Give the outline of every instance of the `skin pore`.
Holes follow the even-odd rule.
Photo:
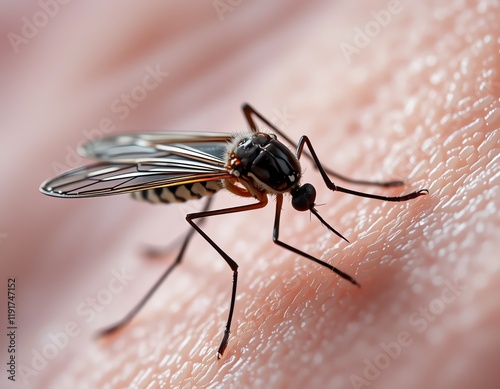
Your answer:
[[[285,197],[280,239],[349,273],[362,287],[358,288],[321,267],[272,243],[274,199],[262,210],[235,215],[216,216],[205,222],[202,229],[239,264],[238,290],[230,340],[223,358],[218,361],[215,353],[222,338],[231,289],[231,270],[201,237],[195,237],[182,264],[129,325],[106,339],[92,340],[93,333],[125,314],[176,256],[176,244],[188,228],[178,210],[134,202],[126,198],[58,201],[33,193],[33,245],[55,273],[67,277],[57,285],[70,295],[57,298],[57,308],[47,308],[41,329],[33,325],[33,347],[42,348],[46,333],[60,330],[81,301],[107,287],[111,269],[125,268],[135,277],[94,322],[77,321],[83,332],[36,379],[40,387],[237,387],[440,388],[499,387],[496,365],[500,357],[498,290],[500,278],[498,257],[499,205],[500,41],[500,9],[489,1],[418,2],[364,2],[352,6],[322,2],[312,5],[243,3],[221,17],[211,5],[85,5],[54,20],[54,31],[69,31],[74,44],[45,31],[17,60],[25,62],[26,90],[48,86],[43,77],[61,81],[47,89],[48,108],[61,103],[61,117],[40,114],[45,141],[40,140],[35,183],[55,173],[48,168],[55,157],[64,160],[63,149],[85,139],[79,129],[111,115],[117,133],[138,130],[236,131],[246,126],[239,107],[246,100],[295,140],[307,133],[322,163],[348,177],[370,180],[408,179],[403,188],[381,188],[334,182],[357,191],[396,196],[426,187],[430,194],[405,203],[388,203],[330,192],[311,163],[302,160],[303,180],[316,186],[318,213],[351,242],[342,241],[306,212],[295,212]],[[140,84],[149,67],[158,64],[167,75],[123,120],[107,108],[126,88]],[[32,75],[28,59],[60,54],[66,47],[65,64]],[[168,256],[156,262],[140,258],[137,247],[143,244],[172,244]],[[214,200],[213,209],[242,204],[247,200],[221,191]],[[95,33],[78,33],[95,13]],[[18,248],[20,257],[33,258],[28,248]],[[120,20],[103,18],[120,8]],[[191,212],[202,205],[186,204],[181,212]],[[44,101],[40,93],[31,106]],[[13,213],[6,212],[7,220],[16,220]],[[60,38],[61,48],[52,44]]]

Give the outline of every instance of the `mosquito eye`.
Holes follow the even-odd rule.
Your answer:
[[[292,191],[292,201],[291,201],[293,208],[299,211],[305,211],[310,210],[314,206],[314,202],[316,197],[316,190],[312,184],[307,183],[302,186]]]

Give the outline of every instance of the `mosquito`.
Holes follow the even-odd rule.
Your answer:
[[[146,133],[114,136],[85,144],[78,151],[83,156],[101,161],[91,165],[74,169],[42,183],[40,191],[47,195],[66,198],[85,198],[130,193],[134,199],[155,203],[173,203],[208,197],[202,211],[187,214],[186,219],[192,228],[187,234],[176,258],[149,291],[123,319],[101,333],[106,334],[114,332],[129,323],[168,276],[181,262],[187,247],[195,231],[199,234],[216,250],[229,266],[233,274],[231,297],[227,321],[217,355],[220,360],[228,345],[237,289],[238,264],[206,234],[200,226],[202,218],[260,209],[267,205],[269,194],[276,197],[275,215],[272,238],[274,243],[296,254],[323,266],[354,285],[360,286],[355,279],[341,270],[279,239],[280,221],[284,194],[290,194],[293,208],[298,211],[309,211],[328,229],[342,239],[348,242],[346,238],[323,219],[315,208],[316,189],[309,183],[301,184],[302,172],[299,160],[303,156],[312,161],[329,190],[383,201],[398,202],[407,201],[429,193],[427,189],[422,189],[400,196],[389,197],[355,191],[334,184],[329,176],[354,184],[392,187],[404,185],[404,181],[373,182],[348,178],[322,166],[309,138],[304,135],[296,143],[247,103],[241,108],[249,126],[249,131],[237,134],[208,132],[164,133]],[[241,197],[253,198],[257,201],[250,204],[219,209],[210,209],[213,194],[224,188]],[[260,132],[256,127],[255,117],[272,129],[273,133]],[[295,153],[279,140],[278,136],[295,148]]]

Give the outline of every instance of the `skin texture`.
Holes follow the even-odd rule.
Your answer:
[[[498,294],[499,281],[499,234],[500,11],[492,1],[427,1],[406,3],[360,2],[353,6],[323,2],[291,6],[286,2],[244,2],[220,16],[211,2],[149,4],[122,2],[62,5],[57,15],[15,54],[11,45],[1,47],[6,57],[2,79],[10,98],[3,102],[3,166],[17,165],[1,172],[10,189],[2,202],[2,273],[17,278],[18,322],[24,326],[18,337],[18,367],[33,368],[34,355],[48,347],[66,327],[73,336],[60,336],[57,354],[33,374],[19,369],[16,384],[37,387],[111,388],[212,387],[449,388],[500,387],[496,364],[500,357]],[[244,214],[213,217],[203,225],[206,232],[240,264],[237,302],[229,345],[222,360],[215,359],[229,307],[231,271],[215,251],[199,237],[194,239],[182,265],[129,326],[107,339],[94,340],[95,332],[123,317],[175,258],[177,243],[188,228],[182,216],[203,206],[197,203],[166,207],[131,202],[127,197],[64,201],[43,196],[35,191],[41,181],[55,174],[56,167],[84,164],[73,155],[76,145],[84,140],[101,121],[109,118],[115,126],[108,134],[148,130],[237,131],[246,129],[239,107],[246,100],[295,139],[308,134],[323,164],[351,177],[380,180],[409,179],[403,188],[384,189],[336,183],[353,189],[394,196],[427,187],[431,195],[406,203],[387,203],[329,192],[310,162],[303,162],[304,181],[316,185],[318,212],[352,243],[342,242],[307,213],[295,212],[285,200],[280,238],[352,275],[362,285],[359,289],[326,270],[271,243],[274,200],[265,209]],[[170,73],[125,117],[112,110],[114,100],[141,84],[150,66]],[[349,56],[341,50],[385,9],[391,19]],[[30,18],[39,8],[19,5],[5,10],[5,31],[20,32],[22,16]],[[141,259],[141,246],[168,244],[164,260]],[[214,209],[246,202],[230,194],[217,194]],[[128,274],[129,281],[115,282],[116,272]]]

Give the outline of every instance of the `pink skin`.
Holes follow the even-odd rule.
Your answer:
[[[114,5],[69,3],[16,55],[6,46],[4,82],[11,91],[3,121],[3,165],[6,184],[2,213],[2,274],[17,277],[18,322],[24,329],[18,338],[18,364],[31,368],[33,350],[42,351],[65,327],[75,335],[36,376],[26,375],[30,387],[302,387],[441,388],[500,387],[497,367],[500,356],[498,289],[500,278],[498,252],[500,81],[500,10],[489,3],[436,1],[395,4],[390,22],[347,61],[340,48],[341,42],[353,43],[354,27],[363,28],[390,5],[385,2],[338,6],[304,4],[291,7],[288,2],[243,2],[221,20],[211,3],[145,6],[140,3]],[[351,274],[361,285],[360,289],[317,265],[271,243],[274,200],[264,210],[213,218],[204,225],[205,231],[240,264],[237,300],[230,341],[222,360],[216,358],[229,306],[231,272],[217,253],[196,236],[183,263],[134,320],[117,334],[96,342],[94,332],[122,317],[175,257],[175,242],[187,229],[178,208],[135,203],[125,197],[65,201],[41,196],[35,188],[54,172],[51,164],[85,163],[64,159],[85,137],[84,132],[108,117],[116,127],[110,133],[147,129],[232,131],[246,128],[238,105],[247,100],[295,139],[307,133],[323,163],[351,177],[370,179],[409,179],[404,188],[387,189],[336,183],[353,189],[394,196],[427,187],[431,194],[406,203],[386,203],[328,191],[312,165],[305,160],[303,181],[315,184],[319,213],[352,243],[341,241],[307,213],[295,212],[285,198],[281,239]],[[114,100],[143,82],[147,65],[171,73],[123,118],[110,108]],[[141,244],[155,244],[172,243],[164,261],[144,261],[137,252]],[[20,32],[22,16],[31,17],[39,8],[10,9],[9,31]],[[213,206],[224,207],[246,201],[220,192]],[[113,280],[112,269],[134,276],[123,289]],[[77,310],[94,303],[95,319]],[[179,208],[183,214],[201,206],[189,203]],[[95,303],[109,295],[114,290],[110,304]]]

